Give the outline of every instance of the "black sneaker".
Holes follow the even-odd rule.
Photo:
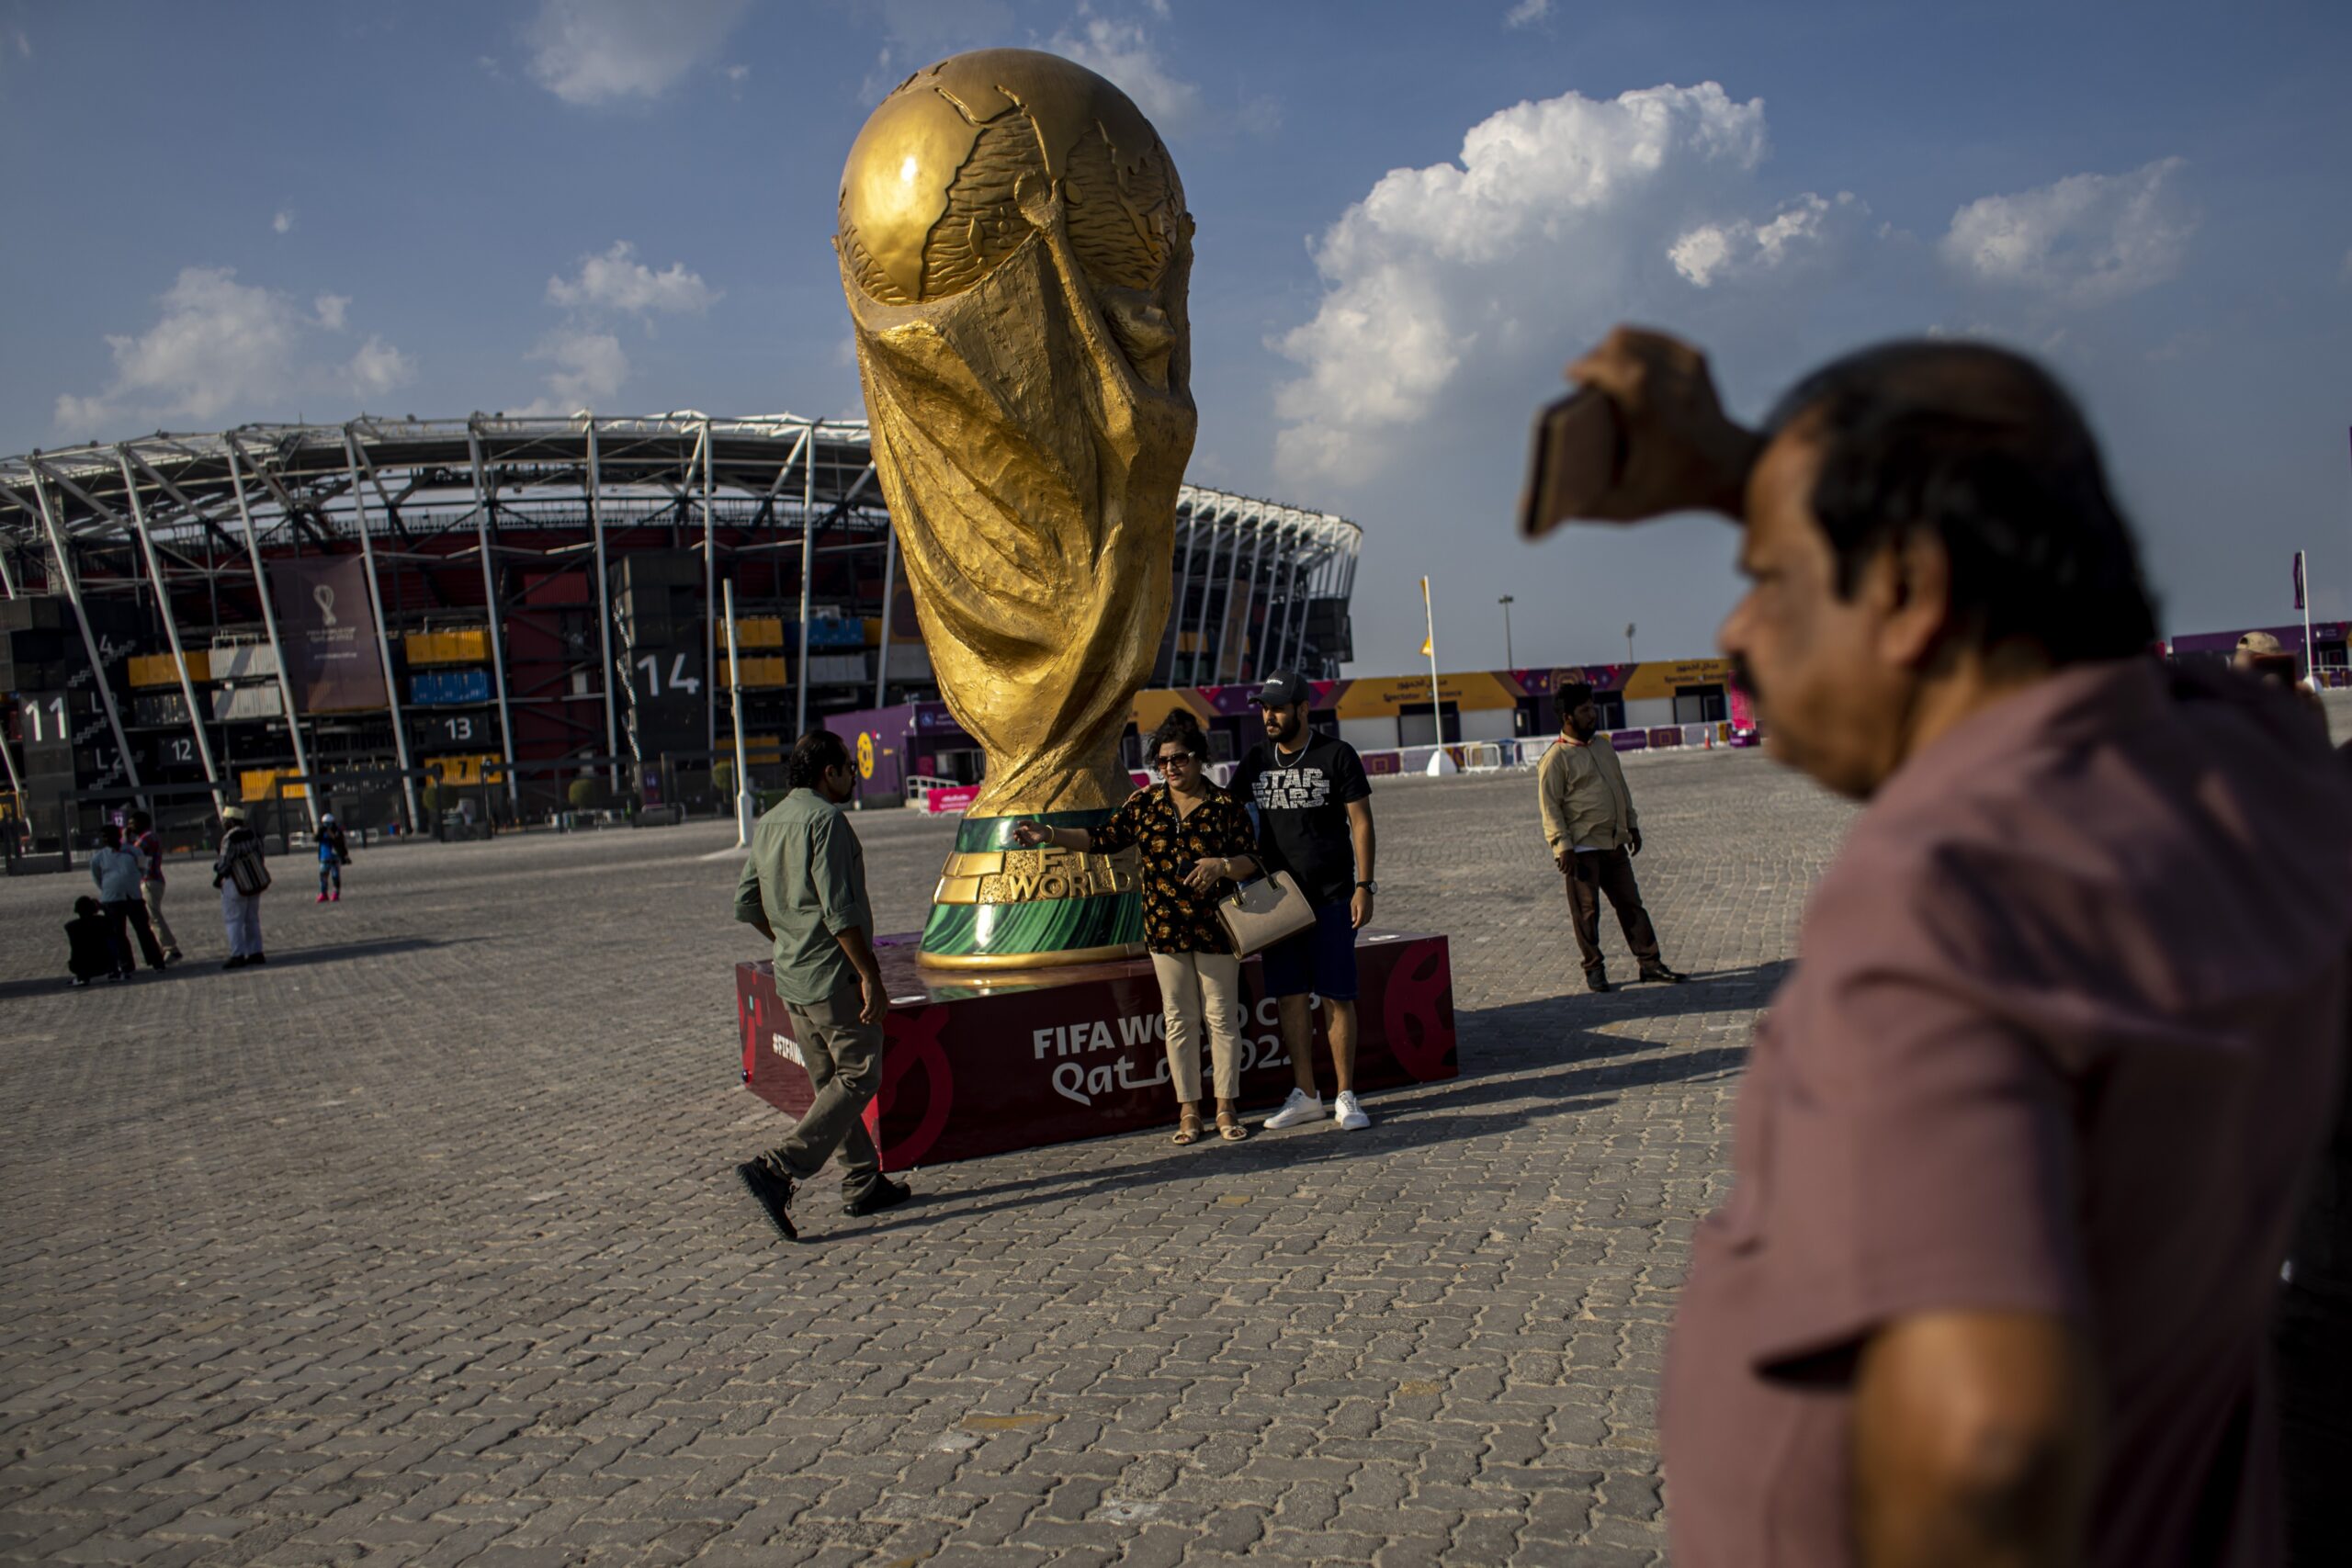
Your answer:
[[[1589,991],[1596,993],[1611,993],[1616,987],[1607,979],[1604,970],[1586,970],[1585,976],[1586,984]]]
[[[1682,984],[1689,978],[1686,975],[1673,970],[1662,963],[1656,963],[1642,965],[1639,976],[1642,981],[1665,984]]]
[[[894,1182],[886,1178],[879,1178],[873,1188],[859,1197],[844,1203],[843,1212],[849,1217],[865,1217],[901,1205],[914,1195],[907,1184]]]
[[[167,950],[165,954],[167,961],[175,963],[183,960],[184,954],[181,950],[174,947]]]
[[[222,965],[223,970],[236,970],[247,966],[248,959],[241,955],[234,955],[228,959]]]
[[[257,952],[250,956],[248,962],[252,964],[257,965],[266,964],[267,961],[266,953]]]
[[[790,1216],[789,1211],[796,1185],[789,1178],[778,1175],[759,1160],[739,1163],[736,1171],[744,1187],[759,1203],[772,1224],[784,1239],[797,1241],[798,1235]]]

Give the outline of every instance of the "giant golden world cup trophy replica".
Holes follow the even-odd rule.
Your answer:
[[[1192,228],[1174,165],[1150,123],[1114,85],[1067,60],[1032,51],[991,50],[959,55],[912,76],[879,105],[852,148],[842,183],[836,247],[855,333],[875,464],[900,544],[922,630],[948,708],[984,750],[988,773],[944,869],[922,942],[924,962],[956,969],[1022,968],[1136,954],[1143,934],[1130,860],[1017,847],[1010,836],[1016,818],[1075,827],[1102,822],[1133,788],[1116,753],[1134,697],[1155,660],[1169,611],[1175,500],[1195,434],[1186,307]]]

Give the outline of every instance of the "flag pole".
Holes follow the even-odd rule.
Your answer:
[[[1439,694],[1438,663],[1434,649],[1433,611],[1429,576],[1422,576],[1420,583],[1424,604],[1426,637],[1423,651],[1430,660],[1430,686],[1432,706],[1432,719],[1436,743],[1442,749],[1444,745],[1442,709]]]
[[[2303,654],[2306,685],[2315,693],[2319,690],[2314,643],[2312,639],[2310,606],[2311,595],[2306,553],[2298,549],[2295,558],[2295,594],[2297,606],[2302,613],[2303,635]]]

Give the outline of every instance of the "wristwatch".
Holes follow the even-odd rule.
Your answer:
[[[1374,895],[1377,896],[1377,885],[1375,881],[1368,880],[1362,880],[1355,883],[1355,886]]]

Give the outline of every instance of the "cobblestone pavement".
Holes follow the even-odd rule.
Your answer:
[[[730,964],[757,945],[729,916],[736,864],[717,826],[360,852],[340,906],[312,906],[296,866],[266,901],[267,969],[222,974],[220,929],[201,872],[177,874],[172,912],[195,961],[183,974],[66,992],[61,921],[81,879],[30,877],[0,886],[0,1562],[30,1563],[717,1563],[1640,1562],[1663,1552],[1653,1389],[1690,1229],[1724,1190],[1726,1116],[1751,1020],[1791,955],[1800,901],[1838,840],[1847,809],[1755,756],[1720,753],[1632,765],[1650,847],[1639,866],[1670,958],[1700,982],[1587,997],[1535,822],[1532,776],[1393,783],[1379,790],[1383,926],[1452,934],[1464,1077],[1375,1099],[1370,1133],[1317,1128],[1175,1151],[1160,1132],[919,1172],[920,1203],[870,1223],[840,1220],[829,1185],[804,1206],[822,1233],[797,1248],[775,1241],[729,1172],[783,1123],[737,1086]],[[915,926],[949,831],[896,812],[860,818],[886,930]]]

